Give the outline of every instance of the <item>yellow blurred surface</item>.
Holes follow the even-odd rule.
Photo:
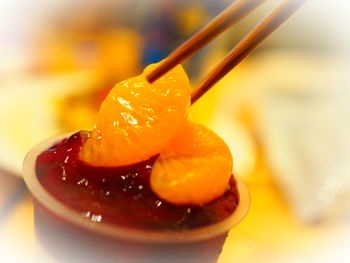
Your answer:
[[[234,72],[230,74],[192,108],[191,117],[195,121],[208,125],[218,132],[227,142],[232,149],[235,162],[235,172],[244,179],[248,186],[251,194],[251,207],[247,216],[238,226],[231,230],[219,258],[218,263],[230,263],[234,262],[247,263],[258,262],[275,263],[344,262],[348,261],[332,261],[336,258],[347,258],[346,242],[350,240],[350,226],[348,222],[323,222],[313,225],[302,224],[290,210],[289,205],[273,179],[272,175],[267,166],[259,145],[255,140],[253,134],[249,134],[249,129],[244,131],[242,127],[250,128],[252,120],[248,111],[242,110],[238,111],[232,110],[238,105],[230,105],[231,112],[226,110],[227,105],[222,104],[221,94],[231,94],[233,99],[237,93],[242,100],[245,92],[241,87],[246,80],[250,67],[250,61],[244,63]],[[30,196],[26,196],[19,204],[15,206],[0,225],[0,241],[6,242],[6,246],[12,249],[17,246],[21,251],[21,255],[8,255],[15,260],[19,257],[27,258],[29,263],[35,252],[35,240],[33,220],[33,209]],[[3,190],[0,194],[0,200],[6,199],[11,194]],[[9,182],[9,188],[14,186]]]

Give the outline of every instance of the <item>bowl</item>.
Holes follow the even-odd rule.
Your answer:
[[[39,154],[70,135],[71,134],[65,134],[43,141],[31,149],[24,160],[23,169],[23,177],[30,191],[34,197],[36,228],[39,228],[40,236],[49,236],[51,239],[58,235],[62,235],[63,228],[54,226],[55,232],[47,229],[53,229],[53,223],[59,221],[68,226],[65,237],[68,237],[75,229],[81,233],[87,232],[89,236],[78,239],[78,243],[91,237],[96,240],[102,237],[108,238],[107,243],[111,243],[110,240],[146,244],[153,247],[166,245],[170,246],[184,245],[188,248],[190,243],[194,244],[198,244],[219,238],[222,241],[216,241],[221,250],[224,241],[229,230],[240,222],[244,218],[248,211],[250,203],[250,199],[248,189],[239,177],[235,177],[239,196],[239,203],[235,211],[227,218],[215,224],[188,230],[175,230],[171,231],[134,229],[105,222],[94,222],[87,219],[82,214],[66,205],[58,200],[43,187],[37,177],[35,171],[36,160]],[[61,240],[59,244],[66,244],[66,241]],[[74,236],[83,236],[80,234],[74,234]],[[44,243],[48,243],[47,238]],[[57,247],[56,244],[51,247]],[[39,226],[36,222],[40,222]],[[49,223],[50,227],[46,227]]]

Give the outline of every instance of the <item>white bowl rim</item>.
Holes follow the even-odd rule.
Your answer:
[[[35,171],[35,164],[38,155],[56,143],[72,134],[64,134],[46,140],[33,147],[26,156],[23,165],[23,176],[25,183],[36,200],[47,209],[58,217],[63,219],[86,230],[115,239],[146,243],[187,243],[196,242],[212,238],[229,231],[234,226],[241,222],[249,210],[250,202],[250,198],[248,189],[239,177],[235,176],[239,198],[239,203],[234,212],[227,218],[215,224],[188,230],[165,231],[157,230],[146,230],[134,229],[105,222],[94,222],[88,219],[77,211],[65,205],[53,196],[42,186],[37,177]]]

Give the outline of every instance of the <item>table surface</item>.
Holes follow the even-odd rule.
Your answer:
[[[250,190],[252,202],[250,210],[244,221],[230,231],[218,261],[220,263],[238,262],[242,263],[259,262],[288,262],[292,263],[331,262],[350,262],[350,256],[347,250],[347,245],[350,240],[350,224],[346,222],[327,222],[314,225],[306,225],[301,223],[294,217],[278,190],[270,179],[263,176],[266,171],[256,171],[254,179],[246,178],[246,182]],[[26,189],[21,179],[1,171],[0,179],[0,262],[34,262],[34,253],[38,252],[34,229],[32,198]],[[56,262],[48,255],[44,255],[45,262]],[[260,172],[260,181],[256,178]]]

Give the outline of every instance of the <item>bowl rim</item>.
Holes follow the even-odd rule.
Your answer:
[[[45,140],[33,147],[26,156],[23,163],[23,177],[26,184],[36,201],[37,201],[56,216],[72,224],[92,232],[118,240],[122,240],[146,243],[187,243],[196,242],[213,238],[228,231],[234,226],[241,222],[248,212],[250,205],[250,197],[249,192],[246,186],[239,177],[235,176],[239,198],[239,203],[234,212],[227,218],[215,224],[188,230],[165,231],[159,230],[145,230],[128,228],[124,226],[120,226],[106,222],[94,222],[89,220],[77,211],[67,206],[53,196],[42,186],[35,173],[35,167],[37,156],[45,150],[61,140],[72,135],[66,133]]]

